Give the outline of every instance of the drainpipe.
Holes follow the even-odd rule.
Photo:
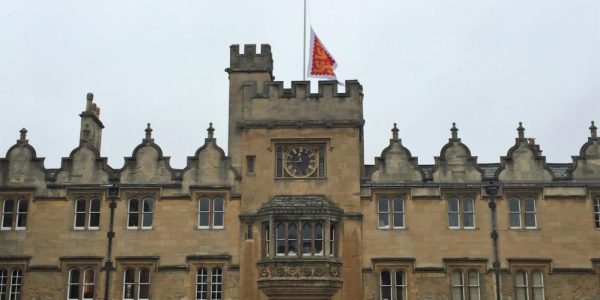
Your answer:
[[[499,186],[494,184],[493,182],[489,182],[491,183],[485,187],[485,192],[489,197],[489,201],[488,205],[491,210],[492,215],[492,219],[491,238],[493,242],[493,250],[494,258],[493,267],[495,275],[496,291],[496,300],[501,300],[500,281],[500,266],[498,246],[497,218],[496,206],[496,202],[494,196],[498,193]]]
[[[108,187],[108,191],[107,191],[110,202],[109,206],[110,208],[110,215],[109,230],[107,233],[108,244],[107,249],[107,258],[105,264],[105,288],[104,299],[109,300],[110,282],[110,273],[114,270],[112,259],[112,242],[115,236],[114,227],[114,213],[117,206],[116,200],[118,195],[119,189],[116,184],[112,184],[112,185]]]

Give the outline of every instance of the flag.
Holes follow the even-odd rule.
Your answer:
[[[331,55],[317,36],[311,26],[310,47],[308,67],[308,76],[311,77],[327,79],[332,80],[337,80],[334,70],[337,66],[335,59]]]

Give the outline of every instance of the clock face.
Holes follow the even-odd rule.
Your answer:
[[[285,153],[284,160],[284,167],[286,171],[290,176],[295,177],[307,177],[313,174],[316,170],[318,161],[317,156],[314,150],[308,147],[304,146],[295,146]]]

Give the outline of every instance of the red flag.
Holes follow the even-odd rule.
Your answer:
[[[314,31],[311,26],[310,47],[308,70],[308,76],[313,77],[326,79],[333,80],[337,80],[334,70],[337,66],[336,62],[320,40],[316,35]]]

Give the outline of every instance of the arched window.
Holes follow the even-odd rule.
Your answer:
[[[380,300],[402,300],[407,299],[407,280],[406,275],[404,271],[400,270],[395,271],[383,270],[380,274]]]
[[[99,229],[100,217],[100,199],[96,198],[92,198],[91,200],[90,198],[89,214],[88,223],[88,229]]]
[[[449,198],[448,201],[449,228],[460,228],[460,209],[459,200],[455,198]]]
[[[198,228],[201,229],[224,229],[224,198],[220,196],[212,197],[204,196],[200,197],[198,207]]]
[[[150,273],[149,269],[145,268],[136,269],[132,268],[126,268],[123,272],[123,300],[148,300],[150,295]]]
[[[464,298],[464,284],[463,275],[462,271],[456,270],[452,272],[452,299],[455,300],[463,300]]]
[[[598,197],[594,199],[594,215],[595,227],[596,229],[600,229],[600,197]]]
[[[467,294],[469,300],[479,300],[480,298],[480,290],[479,273],[476,271],[472,270],[468,272],[467,280],[468,286],[468,290]]]
[[[537,226],[535,200],[529,197],[524,199],[524,213],[525,227],[528,228],[536,228]]]
[[[463,221],[463,227],[466,228],[475,228],[474,207],[474,201],[472,198],[466,197],[467,198],[463,198],[463,209],[462,213]]]
[[[0,230],[26,230],[28,207],[28,201],[23,198],[16,200],[9,198],[2,201],[2,213],[1,217]]]
[[[529,299],[528,278],[527,273],[523,271],[517,271],[515,277],[516,299],[519,300],[527,300]]]
[[[16,268],[11,271],[10,286],[9,300],[19,300],[21,295],[21,293],[22,271],[20,269]]]
[[[69,269],[68,277],[67,298],[69,300],[94,300],[94,291],[95,271],[92,269],[84,269],[82,274],[81,269],[77,268]]]
[[[509,211],[510,227],[513,228],[521,228],[521,210],[520,199],[516,198],[511,198],[509,201]]]
[[[202,267],[197,269],[196,284],[196,300],[208,300],[208,272],[206,268]]]
[[[543,300],[545,299],[544,290],[544,286],[543,275],[541,271],[535,271],[533,272],[532,273],[532,279],[533,299],[536,300]]]
[[[74,224],[74,228],[77,229],[83,229],[85,228],[86,206],[86,200],[82,198],[80,198],[75,201],[75,209]]]
[[[154,199],[147,197],[140,201],[139,199],[135,198],[129,199],[128,204],[128,220],[127,229],[151,229],[153,224]]]
[[[222,298],[222,269],[218,267],[216,267],[212,269],[211,280],[211,300],[221,300]]]
[[[389,211],[390,213],[389,206],[389,200],[386,198],[380,198],[378,201],[378,210],[379,220],[378,227],[381,228],[389,228],[389,222],[390,224],[389,217]]]

